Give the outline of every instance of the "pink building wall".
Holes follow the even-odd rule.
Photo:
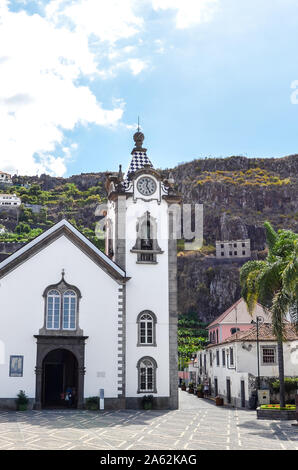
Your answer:
[[[261,316],[266,323],[271,323],[271,319],[268,312],[259,304],[256,304],[254,311],[251,316],[248,310],[245,300],[241,298],[227,310],[209,325],[208,330],[209,340],[214,343],[220,343],[232,335],[231,329],[236,328],[240,331],[246,331],[253,327],[252,320],[255,321],[257,316]]]

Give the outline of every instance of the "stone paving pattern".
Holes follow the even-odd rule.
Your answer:
[[[256,420],[256,411],[218,407],[211,401],[198,398],[185,392],[180,392],[180,408],[176,411],[139,411],[129,410],[96,412],[81,410],[52,410],[17,412],[0,411],[0,449],[14,450],[18,449],[87,450],[173,450],[242,450],[264,449],[275,450],[298,450],[298,427],[292,426],[293,421],[280,421]]]

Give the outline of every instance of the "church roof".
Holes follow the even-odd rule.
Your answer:
[[[132,157],[128,170],[126,174],[126,179],[130,179],[130,176],[138,170],[144,168],[146,165],[153,169],[153,166],[147,154],[147,149],[143,148],[144,134],[138,130],[133,137],[135,142],[135,146],[131,153]]]
[[[135,152],[132,157],[127,173],[127,178],[133,173],[140,169],[144,168],[146,166],[153,168],[153,166],[149,158],[146,153],[147,152],[143,152],[139,151],[141,152]]]
[[[36,253],[63,235],[67,237],[97,264],[115,279],[124,281],[128,279],[124,270],[111,260],[108,256],[103,253],[80,232],[71,224],[67,220],[63,219],[48,230],[44,232],[33,240],[29,242],[0,263],[0,278],[1,278],[24,262]]]

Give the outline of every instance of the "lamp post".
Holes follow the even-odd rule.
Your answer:
[[[264,319],[262,316],[257,316],[256,319],[256,321],[252,320],[251,324],[256,324],[257,328],[257,390],[261,389],[260,388],[260,369],[259,350],[259,323],[263,323]]]

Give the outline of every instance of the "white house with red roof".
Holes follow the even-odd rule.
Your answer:
[[[258,372],[258,352],[257,347],[259,343],[259,357],[260,389],[268,388],[270,380],[279,377],[277,349],[277,342],[272,329],[272,324],[264,323],[259,326],[258,336],[256,326],[252,326],[247,330],[237,332],[219,343],[210,343],[206,349],[197,353],[197,382],[202,383],[208,380],[211,396],[219,396],[223,398],[225,403],[237,407],[250,407],[252,394],[256,393]],[[285,377],[294,377],[298,375],[298,335],[293,325],[287,322],[285,326],[284,359]]]

